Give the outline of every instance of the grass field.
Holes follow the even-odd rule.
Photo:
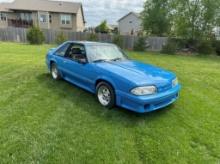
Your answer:
[[[130,112],[120,108],[116,108],[112,110],[107,110],[100,105],[96,100],[95,96],[64,81],[53,81],[47,71],[45,64],[45,55],[50,45],[34,46],[10,43],[0,43],[0,163],[61,163],[65,164],[70,163],[92,163],[96,164],[101,163],[172,163],[220,163],[220,57],[213,56],[209,57],[164,55],[145,53],[128,53],[132,58],[144,62],[153,64],[175,72],[178,76],[182,86],[180,98],[176,103],[162,110],[142,115]]]

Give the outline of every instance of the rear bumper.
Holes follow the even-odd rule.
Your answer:
[[[165,107],[173,103],[177,100],[179,96],[179,92],[182,86],[178,85],[177,86],[165,92],[156,94],[155,95],[145,96],[137,96],[127,93],[119,91],[116,91],[117,99],[117,105],[130,110],[140,113],[144,113],[154,111]]]

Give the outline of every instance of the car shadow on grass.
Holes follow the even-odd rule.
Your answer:
[[[115,120],[120,119],[120,123],[121,121],[122,116],[124,120],[128,120],[126,122],[134,126],[136,125],[134,124],[140,122],[138,121],[146,120],[148,121],[155,120],[158,118],[162,117],[168,113],[174,106],[175,105],[171,105],[163,109],[147,113],[142,114],[133,112],[119,107],[116,107],[111,110],[109,110],[101,106],[96,99],[95,95],[80,88],[70,83],[63,80],[57,81],[53,80],[50,75],[50,74],[45,73],[37,76],[37,80],[39,81],[39,85],[53,93],[53,95],[57,95],[58,96],[62,99],[64,99],[70,103],[74,103],[74,104],[79,106],[81,110],[84,110],[89,113],[97,117],[101,117],[110,122],[111,118]]]

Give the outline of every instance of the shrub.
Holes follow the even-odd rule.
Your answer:
[[[96,33],[105,33],[105,34],[109,33],[109,28],[107,24],[107,21],[105,20],[101,22],[101,24],[96,27],[95,30]]]
[[[162,47],[161,53],[170,54],[175,54],[177,50],[178,46],[177,42],[174,41],[176,40],[169,39],[168,40],[167,44]]]
[[[119,35],[114,35],[113,37],[113,41],[112,42],[121,48],[123,47],[123,40],[121,36]]]
[[[175,43],[176,44],[176,48],[177,52],[179,49],[181,52],[182,49],[189,48],[188,44],[188,40],[180,38],[169,38],[168,42],[172,42],[172,44]]]
[[[198,45],[197,50],[198,48],[198,53],[203,54],[210,54],[214,52],[214,49],[212,45],[212,42],[207,40],[203,40],[199,42]]]
[[[31,27],[28,32],[27,35],[27,40],[28,40],[30,44],[42,44],[44,42],[45,38],[42,31],[38,28],[40,27]]]
[[[95,33],[92,33],[88,36],[87,40],[90,41],[98,41],[97,35]]]
[[[134,47],[133,46],[134,51],[144,51],[145,50],[145,46],[146,42],[145,44],[145,38],[143,37],[139,37],[137,41],[135,42]]]
[[[67,38],[62,31],[61,33],[59,33],[56,37],[56,41],[55,39],[56,44],[60,45],[61,44],[67,40]]]
[[[213,40],[213,46],[217,55],[220,55],[220,41],[219,40],[215,40],[214,42]]]

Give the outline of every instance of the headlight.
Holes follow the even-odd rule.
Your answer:
[[[155,94],[157,89],[156,88],[155,86],[147,86],[143,87],[138,87],[131,90],[131,93],[138,96],[147,95]]]
[[[174,87],[178,85],[178,78],[175,78],[172,82],[172,87]]]

